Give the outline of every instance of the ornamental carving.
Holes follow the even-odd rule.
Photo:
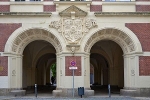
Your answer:
[[[89,32],[89,30],[97,26],[97,24],[95,20],[94,19],[90,19],[78,18],[80,17],[73,19],[69,17],[70,18],[62,18],[62,20],[58,21],[52,21],[49,26],[58,30],[58,32],[62,34],[65,39],[66,39],[68,43],[78,43],[84,35],[85,33]]]
[[[128,35],[121,31],[116,29],[108,28],[109,29],[104,29],[100,31],[97,32],[90,37],[85,45],[84,50],[86,52],[90,52],[91,47],[98,41],[106,39],[111,40],[117,43],[122,47],[123,51],[125,54],[128,53],[136,51],[136,48],[134,43],[130,37]]]
[[[74,43],[82,38],[83,33],[82,30],[83,30],[82,23],[83,20],[79,18],[73,20],[71,19],[64,19],[64,23],[63,32],[64,37],[71,42]]]

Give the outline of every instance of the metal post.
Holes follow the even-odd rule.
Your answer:
[[[73,70],[73,99],[74,97],[74,68]]]
[[[109,97],[111,97],[111,93],[110,84],[108,84],[108,85]]]
[[[37,97],[37,84],[35,84],[35,97]]]

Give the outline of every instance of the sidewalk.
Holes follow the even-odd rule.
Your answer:
[[[109,97],[105,95],[106,96],[93,96],[85,98],[84,97],[82,98],[79,97],[71,98],[64,97],[56,98],[50,95],[45,94],[41,94],[36,97],[32,94],[33,95],[27,95],[22,97],[18,97],[6,96],[0,96],[0,100],[150,100],[150,98],[146,97],[132,97],[118,96],[111,96],[111,98],[109,98]]]

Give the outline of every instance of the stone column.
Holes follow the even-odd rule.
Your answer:
[[[124,89],[121,90],[121,95],[130,96],[135,96],[136,94],[136,86],[135,88],[136,76],[138,75],[135,74],[137,70],[136,71],[136,67],[135,69],[137,61],[136,58],[138,56],[132,55],[124,55]]]
[[[22,90],[23,87],[22,82],[22,76],[23,78],[22,71],[22,55],[14,54],[9,54],[8,59],[8,69],[9,83],[10,93],[15,96],[19,96],[18,95],[20,96],[25,95],[25,90]]]

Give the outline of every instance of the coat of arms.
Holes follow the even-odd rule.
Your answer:
[[[75,43],[82,38],[82,33],[83,35],[82,30],[83,30],[82,19],[78,18],[73,20],[71,19],[64,19],[64,28],[63,26],[64,37],[72,43]]]

